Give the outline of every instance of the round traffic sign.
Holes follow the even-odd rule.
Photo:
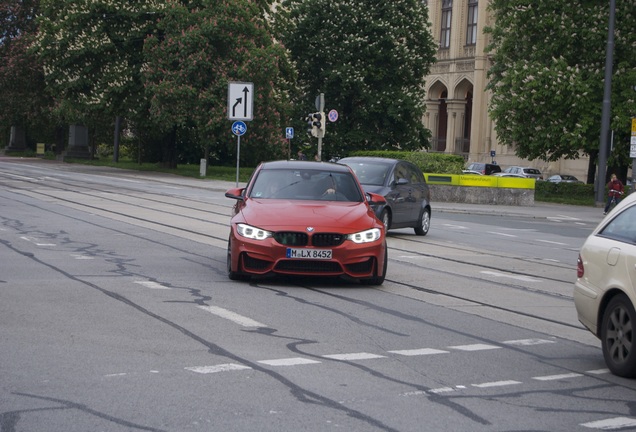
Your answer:
[[[236,136],[241,136],[246,133],[247,127],[244,121],[235,121],[232,125],[232,131]]]
[[[328,115],[328,119],[332,122],[333,122],[337,121],[338,117],[338,112],[334,109],[333,109],[329,111]]]

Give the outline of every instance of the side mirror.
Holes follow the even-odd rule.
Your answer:
[[[225,196],[228,198],[239,200],[244,200],[245,198],[244,199],[245,188],[233,188],[226,191]]]
[[[405,185],[409,183],[407,179],[405,178],[399,178],[396,183],[398,185]]]
[[[368,192],[364,195],[366,195],[367,202],[371,205],[378,204],[384,204],[386,203],[386,199],[381,195],[374,193]]]

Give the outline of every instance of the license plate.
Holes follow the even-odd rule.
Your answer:
[[[286,255],[287,258],[298,259],[322,259],[327,260],[332,258],[332,250],[322,249],[301,249],[287,248]]]

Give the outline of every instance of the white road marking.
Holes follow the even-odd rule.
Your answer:
[[[511,237],[515,238],[519,236],[504,233],[498,232],[488,232],[488,233],[502,236]]]
[[[451,346],[447,348],[452,349],[454,349],[464,351],[477,351],[484,350],[499,349],[502,347],[498,346],[491,345],[485,344],[468,344],[470,345]]]
[[[498,387],[503,386],[515,385],[522,384],[522,382],[511,380],[506,380],[504,381],[500,381],[490,382],[478,384],[472,384],[473,387],[482,388]]]
[[[160,289],[167,290],[172,289],[159,283],[152,281],[135,281],[134,283],[138,284],[150,289]]]
[[[385,358],[385,356],[363,352],[361,353],[338,354],[324,355],[321,357],[337,360],[349,361],[370,359]]]
[[[526,276],[507,274],[491,271],[481,271],[480,273],[487,275],[498,277],[504,277],[522,281],[529,282],[540,282],[540,280],[527,276]]]
[[[108,374],[104,376],[106,377],[110,377],[125,376],[128,374],[126,373],[116,373],[112,374]]]
[[[568,246],[568,244],[559,242],[552,241],[546,240],[538,240],[536,241],[550,244],[565,246]]]
[[[24,240],[32,243],[36,245],[37,246],[45,246],[49,247],[52,246],[56,246],[56,244],[48,243],[38,243],[38,240],[32,237],[23,236],[19,237]]]
[[[628,417],[614,417],[616,418],[607,419],[580,424],[584,427],[605,430],[613,430],[636,426],[636,419]]]
[[[239,364],[230,363],[226,364],[222,364],[213,366],[188,367],[185,368],[185,369],[193,372],[203,374],[207,374],[221,372],[241,370],[251,369],[252,368],[247,366]]]
[[[460,225],[447,224],[444,224],[442,225],[450,228],[461,229],[466,229],[467,227]]]
[[[584,376],[583,374],[577,373],[570,373],[566,374],[559,374],[555,375],[543,376],[533,377],[532,379],[540,381],[550,381],[566,379],[571,378],[575,378]]]
[[[314,360],[303,358],[289,358],[285,359],[279,359],[267,360],[257,361],[260,363],[272,366],[289,366],[309,364],[317,364],[322,362]]]
[[[90,256],[79,254],[71,254],[72,257],[77,260],[92,260],[95,258]]]
[[[599,369],[586,371],[586,373],[595,375],[599,375],[606,374],[610,373],[609,369],[605,368],[601,369]]]
[[[502,342],[503,344],[517,346],[527,346],[543,344],[548,344],[555,343],[555,341],[548,340],[542,339],[523,339],[521,340],[514,340],[506,341]]]
[[[432,393],[437,394],[451,392],[452,392],[456,390],[450,387],[442,387],[444,388],[430,389],[429,392]]]
[[[245,317],[229,310],[214,306],[198,306],[199,308],[219,317],[229,320],[235,323],[245,327],[268,327],[266,325],[247,317]]]
[[[433,355],[431,354],[442,354],[449,353],[449,351],[427,348],[421,349],[399,350],[388,351],[388,352],[401,355],[408,356]]]

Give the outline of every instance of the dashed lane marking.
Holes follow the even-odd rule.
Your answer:
[[[528,346],[544,344],[549,344],[556,343],[556,342],[552,340],[540,339],[523,339],[519,340],[513,340],[501,342],[506,345],[519,346]]]
[[[482,388],[486,388],[497,387],[515,385],[522,384],[522,382],[513,380],[503,380],[505,381],[485,382],[487,383],[476,384],[472,384],[473,387]]]
[[[483,344],[468,344],[470,345],[451,346],[447,348],[452,349],[463,351],[478,351],[485,350],[500,349],[503,347],[493,345]]]
[[[264,324],[247,317],[238,314],[229,310],[215,306],[201,306],[197,306],[197,307],[219,317],[226,319],[240,325],[244,327],[268,327]]]
[[[515,275],[511,274],[507,274],[491,271],[480,271],[481,274],[490,275],[490,276],[499,277],[503,277],[522,281],[529,282],[540,282],[540,280],[527,276]]]
[[[318,364],[322,362],[310,359],[297,357],[297,358],[276,359],[270,360],[266,360],[258,361],[258,363],[265,364],[271,366],[290,366],[310,364]]]
[[[171,289],[159,283],[152,281],[135,281],[134,283],[138,284],[150,289],[159,289],[166,290]]]
[[[560,242],[551,241],[547,240],[536,240],[539,242],[551,244],[556,245],[564,246],[568,246],[568,244]]]
[[[251,369],[249,366],[239,364],[229,363],[227,364],[223,364],[212,366],[190,367],[186,367],[185,369],[193,372],[203,374],[207,374],[221,372],[233,371]]]
[[[624,428],[636,426],[636,419],[628,417],[617,417],[613,418],[602,420],[585,423],[581,424],[581,426],[593,429],[608,430],[616,430]]]
[[[448,351],[441,350],[429,348],[423,348],[421,349],[399,350],[393,350],[387,352],[400,355],[409,356],[431,355],[438,354],[445,354],[450,352]]]
[[[569,373],[567,374],[562,374],[543,376],[533,377],[532,379],[540,381],[549,381],[562,380],[572,378],[576,378],[584,376],[583,374],[577,373]]]
[[[42,246],[51,247],[56,246],[56,244],[50,243],[39,243],[38,240],[32,237],[24,236],[19,237],[24,240],[32,243],[36,245],[37,246]]]
[[[493,232],[490,231],[487,233],[491,234],[498,235],[502,236],[515,238],[519,236],[515,235],[509,234],[498,232]]]
[[[321,357],[337,360],[348,361],[363,360],[372,359],[385,358],[385,356],[363,352],[361,353],[339,354],[324,355]]]

